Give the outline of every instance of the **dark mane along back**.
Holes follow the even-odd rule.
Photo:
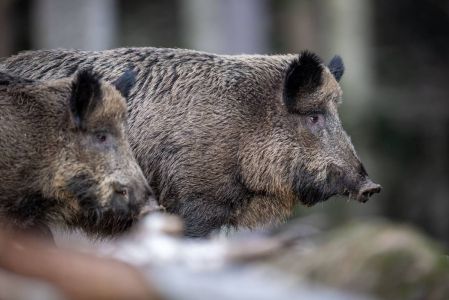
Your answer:
[[[13,84],[30,84],[35,83],[35,81],[21,77],[11,75],[11,74],[3,72],[0,71],[0,86],[5,86]]]

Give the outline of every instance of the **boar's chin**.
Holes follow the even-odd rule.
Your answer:
[[[102,208],[91,208],[85,211],[83,211],[80,220],[81,225],[85,231],[89,234],[100,236],[110,236],[118,234],[125,232],[133,226],[139,218],[138,219],[138,214],[132,212],[128,210],[118,211],[110,207],[106,207]]]
[[[79,205],[79,209],[71,225],[77,228],[81,228],[88,234],[96,236],[109,236],[121,233],[127,231],[140,217],[141,207],[136,204],[125,204],[114,198],[118,197],[116,193],[112,194],[110,199],[102,201],[102,196],[97,183],[89,174],[79,174],[69,180],[68,188],[75,198]],[[106,202],[106,205],[102,205],[101,202]]]
[[[298,200],[303,204],[307,206],[312,206],[317,203],[322,202],[327,200],[333,196],[341,193],[344,191],[339,187],[340,185],[334,180],[329,180],[330,178],[323,182],[314,181],[312,176],[305,177],[303,171],[301,178],[298,177],[295,181],[294,189],[296,192]]]
[[[301,191],[301,192],[298,197],[300,202],[305,205],[308,206],[312,206],[316,204],[316,203],[323,202],[327,200],[338,193],[336,192],[331,192],[324,189],[316,188],[309,188],[306,190]]]

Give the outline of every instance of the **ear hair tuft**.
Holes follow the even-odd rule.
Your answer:
[[[328,67],[330,71],[333,75],[337,81],[341,81],[340,80],[344,74],[345,68],[342,58],[338,55],[335,55],[331,60],[328,65]]]
[[[286,77],[284,87],[284,99],[288,108],[295,107],[297,100],[298,93],[310,93],[315,91],[322,83],[322,77],[323,67],[321,59],[314,53],[307,51],[301,52],[297,58],[292,61],[286,73]]]
[[[72,83],[72,93],[69,101],[70,103],[70,110],[74,118],[75,124],[77,128],[84,129],[84,122],[88,114],[94,110],[96,106],[101,100],[102,95],[101,94],[100,80],[99,76],[90,69],[85,69],[76,73],[76,74]]]

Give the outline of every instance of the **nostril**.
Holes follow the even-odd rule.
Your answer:
[[[381,191],[381,187],[380,185],[375,183],[370,180],[368,180],[360,189],[358,194],[357,199],[358,200],[362,202],[366,202],[373,194],[378,193]]]
[[[367,197],[371,197],[373,193],[372,191],[365,191],[361,193],[363,194],[362,195]]]

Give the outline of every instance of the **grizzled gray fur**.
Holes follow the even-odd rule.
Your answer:
[[[128,72],[121,77],[112,85],[102,81],[94,74],[84,69],[71,78],[41,82],[25,79],[0,72],[0,225],[14,228],[48,233],[48,227],[53,224],[71,228],[80,228],[92,235],[107,235],[120,232],[128,228],[149,204],[151,190],[132,153],[126,134],[127,105],[120,92],[127,94],[133,75]]]
[[[129,135],[132,148],[160,203],[170,212],[181,215],[186,223],[186,233],[191,236],[203,236],[222,226],[254,226],[281,221],[290,215],[295,204],[301,202],[306,205],[312,205],[337,194],[346,195],[365,202],[372,193],[379,192],[380,186],[370,180],[339,120],[337,108],[343,94],[338,83],[344,71],[342,59],[336,56],[327,66],[313,53],[304,52],[299,55],[248,55],[234,56],[216,55],[188,50],[148,48],[123,48],[113,50],[94,52],[71,50],[54,50],[26,52],[4,60],[1,67],[18,75],[40,79],[68,77],[81,68],[91,67],[107,81],[114,81],[125,69],[132,68],[136,73],[136,83],[129,94]]]

